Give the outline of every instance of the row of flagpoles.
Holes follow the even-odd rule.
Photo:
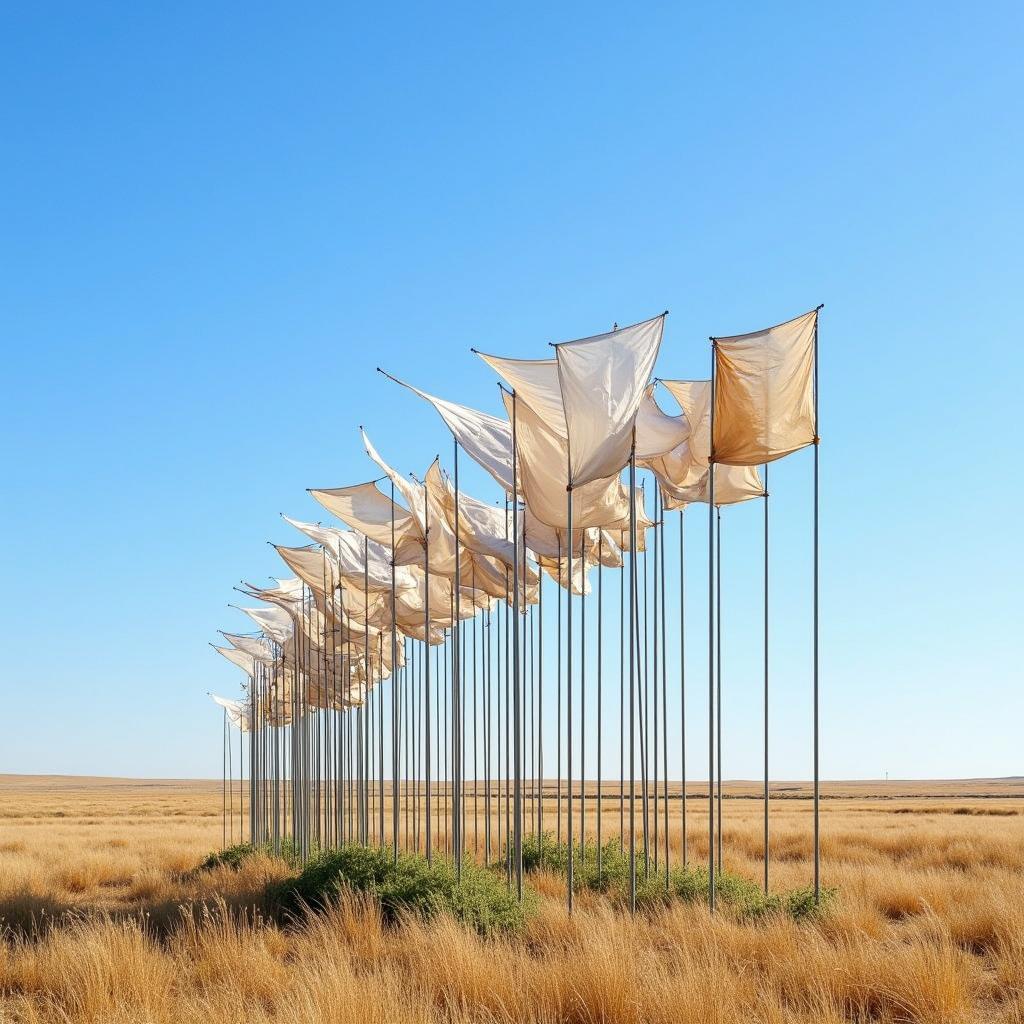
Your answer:
[[[243,583],[241,591],[261,604],[242,609],[258,626],[258,634],[226,633],[218,650],[248,676],[241,701],[214,697],[224,712],[225,843],[234,839],[236,802],[230,725],[239,728],[237,824],[253,844],[292,845],[298,857],[343,842],[373,843],[451,857],[459,874],[466,854],[503,863],[510,883],[522,894],[524,833],[545,836],[545,805],[554,800],[555,841],[568,849],[567,905],[573,905],[574,872],[587,840],[588,800],[594,804],[599,872],[606,804],[613,803],[620,850],[629,854],[631,903],[635,907],[637,871],[670,873],[669,688],[678,694],[682,864],[688,861],[687,831],[683,510],[694,503],[708,507],[708,872],[711,909],[722,861],[720,508],[761,497],[764,505],[764,887],[769,887],[768,632],[768,464],[810,445],[814,450],[812,647],[814,892],[820,894],[818,730],[818,309],[751,335],[712,338],[711,379],[683,380],[655,377],[667,313],[621,330],[552,346],[554,358],[526,360],[477,353],[500,377],[504,419],[436,397],[392,378],[434,406],[453,436],[453,474],[447,475],[436,458],[421,479],[397,473],[362,434],[366,451],[384,475],[368,482],[308,492],[347,529],[284,518],[312,542],[302,547],[274,546],[293,575],[266,588]],[[679,675],[669,681],[666,609],[666,517],[679,512]],[[619,569],[617,723],[606,716],[604,569]],[[460,452],[487,471],[503,493],[503,508],[469,496],[459,487]],[[556,584],[555,687],[544,676],[544,578]],[[586,780],[587,701],[596,699],[597,790],[589,794]],[[555,786],[545,776],[545,728],[555,689]],[[618,736],[619,783],[607,794],[605,740]],[[596,641],[588,654],[586,632],[592,572],[596,572]],[[653,519],[649,519],[638,470],[654,477]],[[667,414],[656,401],[659,386],[678,402],[680,414]],[[653,589],[648,582],[648,551],[653,552]]]

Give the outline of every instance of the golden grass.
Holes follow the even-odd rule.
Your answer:
[[[320,1022],[649,1022],[891,1022],[1024,1021],[1024,800],[1018,790],[972,783],[959,788],[919,784],[877,792],[851,785],[837,788],[822,808],[824,877],[840,891],[834,910],[813,924],[776,917],[750,924],[689,905],[630,920],[597,895],[583,894],[571,919],[563,909],[559,879],[539,877],[540,907],[522,934],[486,940],[448,920],[385,927],[373,905],[350,897],[320,917],[286,928],[260,915],[260,893],[286,870],[266,858],[251,859],[239,873],[221,869],[195,876],[188,871],[221,841],[219,784],[0,779],[0,915],[7,925],[0,947],[0,1021],[23,1022]],[[810,804],[796,798],[776,801],[773,811],[773,881],[780,889],[804,885],[810,880]],[[725,804],[725,854],[729,869],[756,879],[761,873],[760,803],[736,797]],[[690,824],[691,856],[706,856],[706,823],[695,800]]]

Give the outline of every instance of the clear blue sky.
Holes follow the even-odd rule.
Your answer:
[[[420,470],[451,443],[437,416],[373,372],[378,363],[436,393],[498,411],[496,387],[468,348],[542,356],[546,344],[671,310],[659,371],[664,376],[706,376],[709,335],[753,330],[826,302],[821,328],[823,773],[827,778],[1022,774],[1020,438],[1023,34],[1020,4],[676,5],[641,8],[586,3],[511,7],[328,5],[38,5],[5,11],[0,32],[4,157],[0,163],[3,525],[2,771],[217,776],[221,722],[205,691],[237,692],[239,672],[208,649],[217,629],[247,628],[227,606],[234,582],[280,571],[268,541],[300,543],[277,513],[319,518],[304,488],[352,483],[377,475],[359,446],[358,423],[401,470]],[[810,458],[806,452],[773,470],[776,775],[810,773],[807,588]],[[726,775],[759,772],[759,507],[726,514]],[[691,525],[693,775],[703,768],[702,514]],[[471,490],[495,498],[483,475],[466,472]]]

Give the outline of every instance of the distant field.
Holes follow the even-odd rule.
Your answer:
[[[0,776],[0,1022],[311,1022],[328,1020],[370,1022],[668,1021],[677,1022],[997,1021],[1024,1024],[1024,780],[854,781],[823,784],[822,847],[824,884],[838,889],[834,909],[814,924],[772,918],[749,923],[687,904],[629,920],[599,895],[582,894],[571,920],[564,911],[562,879],[541,875],[530,879],[540,894],[540,908],[520,935],[484,940],[451,921],[384,927],[373,907],[352,898],[315,920],[286,926],[260,916],[265,885],[289,873],[281,862],[257,857],[240,871],[190,872],[222,839],[221,782]],[[773,783],[772,880],[780,889],[806,885],[811,878],[810,791],[806,783]],[[727,869],[754,879],[761,878],[761,805],[757,782],[726,785],[724,855]],[[706,787],[689,786],[688,844],[693,860],[707,859]],[[680,800],[670,800],[672,857],[680,857]],[[606,833],[617,823],[617,805],[605,796]],[[553,800],[545,801],[545,827],[554,827]]]

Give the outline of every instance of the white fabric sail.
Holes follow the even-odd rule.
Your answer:
[[[814,380],[815,349],[818,309],[776,326],[746,335],[714,338],[715,377],[713,458],[716,463],[737,466],[759,465],[781,458],[816,441]]]
[[[665,318],[663,314],[639,324],[555,346],[558,376],[568,443],[570,484],[573,488],[616,474],[627,464],[632,447],[636,417],[649,382],[661,344]]]
[[[436,397],[391,376],[387,375],[397,383],[415,393],[433,406],[464,451],[493,477],[504,492],[512,493],[512,438],[509,424],[499,418],[459,404]]]
[[[255,660],[252,655],[234,647],[224,647],[212,645],[216,651],[233,664],[240,668],[251,678],[255,676]]]
[[[248,616],[272,639],[281,644],[287,643],[291,639],[293,632],[293,622],[291,616],[281,607],[276,604],[264,607],[252,608],[239,607],[238,609]]]
[[[252,656],[255,660],[267,665],[273,664],[274,655],[265,639],[258,637],[247,636],[220,631],[222,636],[234,647]]]
[[[225,711],[228,721],[242,732],[248,732],[250,728],[249,712],[247,706],[238,701],[229,699],[210,693],[209,695],[213,701]]]

